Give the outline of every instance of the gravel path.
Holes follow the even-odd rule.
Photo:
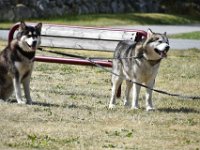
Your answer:
[[[200,25],[142,25],[138,26],[115,26],[118,28],[135,29],[147,31],[148,28],[152,29],[152,31],[156,32],[160,32],[162,33],[167,32],[167,34],[171,34],[184,33],[189,32],[200,31]],[[180,50],[192,48],[196,48],[200,49],[200,40],[194,40],[176,39],[169,39],[171,49],[178,49]],[[0,39],[7,40],[8,34],[9,31],[5,30],[0,30]]]
[[[200,31],[200,25],[139,25],[135,26],[118,26],[121,27],[129,29],[137,29],[146,31],[149,27],[152,31],[162,33],[167,32],[167,34],[173,34],[184,33],[189,32]]]

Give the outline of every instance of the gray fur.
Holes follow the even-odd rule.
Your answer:
[[[32,100],[30,94],[30,80],[33,68],[33,62],[35,55],[35,51],[38,47],[40,43],[40,35],[42,24],[40,23],[35,26],[36,27],[28,26],[23,22],[21,22],[18,33],[16,39],[12,40],[10,44],[0,53],[0,99],[5,100],[9,99],[9,98],[12,94],[14,90],[15,92],[16,98],[18,103],[22,103],[22,104],[26,103],[31,104]],[[26,101],[22,100],[21,84],[23,85]]]
[[[130,41],[122,41],[118,44],[114,53],[114,58],[123,58],[127,57],[127,59],[113,59],[113,66],[112,71],[120,76],[113,75],[112,76],[112,93],[109,108],[114,108],[116,101],[116,94],[119,87],[122,83],[123,79],[119,76],[125,77],[126,79],[143,84],[151,88],[153,88],[160,64],[162,58],[166,57],[166,55],[169,49],[168,40],[165,32],[164,34],[154,33],[150,30],[148,30],[147,37],[144,41],[139,42],[135,43],[130,43]],[[129,107],[130,103],[130,93],[132,93],[132,99],[131,108],[134,109],[138,109],[139,107],[138,99],[141,86],[131,83],[130,81],[126,81],[126,85],[125,98],[124,105]],[[146,88],[146,110],[150,110],[154,109],[152,101],[152,91]],[[131,56],[137,57],[136,59]],[[131,91],[132,88],[132,92]]]

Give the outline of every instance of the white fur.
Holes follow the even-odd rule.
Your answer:
[[[25,63],[19,62],[15,62],[15,64],[14,62],[15,66],[19,72],[20,76],[21,74],[20,79],[23,77],[21,76],[25,74],[27,70],[29,70],[34,66],[32,65],[34,64],[30,63],[26,62],[28,63],[24,62]]]
[[[167,48],[166,47],[170,46],[166,43],[162,43],[156,46],[156,47],[159,51],[163,51]]]
[[[36,48],[39,47],[40,43],[41,44],[40,40],[41,42],[41,37],[33,38],[32,37],[28,38],[26,36],[22,36],[20,42],[19,40],[19,45],[24,51],[28,52],[32,52],[33,50],[31,47],[34,41],[36,41],[37,42],[36,47]]]
[[[25,39],[25,40],[29,46],[31,46],[35,40],[31,37],[32,38],[29,38]]]

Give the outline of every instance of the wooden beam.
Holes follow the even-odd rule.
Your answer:
[[[42,40],[41,46],[51,47],[64,48],[76,49],[89,50],[97,50],[110,51],[114,51],[118,43],[118,41],[109,41],[103,40],[85,39],[71,38],[53,37],[48,37],[42,36]]]
[[[111,41],[118,40],[116,41],[123,40],[134,40],[137,32],[135,31],[122,29],[106,28],[85,27],[73,26],[54,26],[50,25],[46,24],[48,25],[43,25],[42,31],[42,35],[44,36],[65,37],[78,38],[89,39],[108,40],[113,40]]]

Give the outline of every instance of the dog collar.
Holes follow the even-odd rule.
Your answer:
[[[148,63],[149,61],[149,64],[153,66],[159,63],[161,63],[159,62],[163,59],[152,60],[146,59],[143,55],[142,59],[143,57]]]
[[[157,64],[160,63],[161,59],[157,59],[159,60],[146,60],[153,66]]]
[[[34,60],[35,55],[35,51],[31,52],[24,51],[22,48],[17,45],[17,47],[16,47],[22,55],[26,57],[27,58],[32,61],[33,60]]]

